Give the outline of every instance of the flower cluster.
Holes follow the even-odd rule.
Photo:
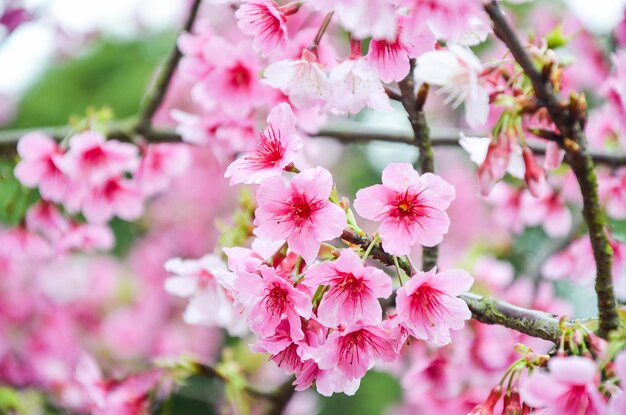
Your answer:
[[[137,146],[115,140],[108,140],[100,133],[93,131],[86,131],[74,135],[70,138],[68,148],[64,149],[51,137],[38,132],[25,135],[18,144],[18,150],[21,160],[15,169],[15,175],[25,186],[38,189],[43,200],[60,204],[70,213],[82,213],[88,222],[95,224],[105,224],[115,216],[125,220],[136,220],[144,213],[144,199],[167,189],[171,179],[181,174],[187,166],[189,156],[186,148],[178,145],[160,144],[148,146],[140,158]],[[128,175],[134,176],[129,180]]]
[[[366,372],[379,362],[392,362],[398,359],[402,348],[409,336],[441,346],[450,343],[450,330],[460,330],[471,316],[468,307],[457,295],[470,289],[474,278],[462,270],[417,272],[395,293],[398,310],[384,314],[380,301],[392,296],[392,278],[380,269],[367,265],[367,252],[361,257],[351,248],[338,250],[323,243],[340,237],[348,225],[345,204],[339,205],[330,172],[321,167],[299,171],[293,164],[303,143],[296,130],[296,118],[289,105],[282,102],[272,110],[267,120],[268,125],[254,150],[244,154],[227,168],[225,175],[234,183],[258,183],[253,233],[257,237],[251,248],[224,248],[230,273],[217,256],[209,255],[197,261],[170,260],[165,267],[176,275],[166,281],[166,289],[173,294],[192,298],[184,315],[187,323],[223,327],[233,334],[241,333],[241,318],[258,338],[252,350],[268,353],[286,373],[295,375],[296,390],[303,390],[314,384],[320,393],[327,395],[337,392],[354,393]],[[439,243],[448,229],[449,221],[446,210],[455,196],[454,188],[437,175],[429,174],[419,175],[410,164],[391,164],[382,173],[382,184],[360,190],[354,204],[357,213],[365,218],[380,222],[379,233],[384,252],[404,258],[414,245],[433,246]],[[369,244],[377,244],[378,236]]]

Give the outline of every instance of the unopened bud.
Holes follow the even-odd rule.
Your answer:
[[[545,171],[537,165],[534,155],[531,149],[527,147],[524,147],[523,152],[523,157],[525,165],[525,176],[524,176],[528,189],[533,196],[537,198],[541,198],[545,192],[546,188],[546,182]]]
[[[515,387],[505,395],[504,400],[503,415],[521,415],[522,411],[522,407],[519,393]]]
[[[498,385],[492,389],[489,395],[486,400],[482,403],[476,406],[468,415],[492,415],[495,407],[500,398],[502,394],[502,389],[501,385]]]

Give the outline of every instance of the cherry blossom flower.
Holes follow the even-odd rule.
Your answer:
[[[256,228],[253,233],[262,238],[273,240],[287,240],[291,250],[304,258],[307,263],[311,263],[316,257],[321,242],[333,239],[340,236],[347,223],[345,213],[340,207],[328,201],[333,185],[331,173],[320,167],[316,167],[297,174],[288,186],[282,177],[270,177],[262,182],[257,192],[257,201],[259,205],[255,212],[254,224]]]
[[[305,292],[295,287],[286,279],[277,275],[274,269],[263,265],[259,269],[260,274],[255,274],[244,271],[239,271],[233,284],[235,297],[247,309],[248,321],[251,330],[260,336],[265,337],[275,334],[278,326],[284,317],[289,321],[291,339],[295,341],[301,340],[304,336],[301,326],[300,317],[310,319],[312,306],[310,296]]]
[[[407,6],[411,9],[410,18],[411,25],[418,25],[425,21],[437,38],[452,44],[472,45],[477,44],[485,40],[490,30],[489,24],[485,22],[485,18],[480,1],[466,0],[431,0],[427,1],[417,0],[398,0],[399,4]]]
[[[263,72],[264,76],[263,83],[278,89],[289,97],[290,102],[297,108],[305,108],[309,106],[316,106],[323,107],[331,96],[330,83],[328,76],[324,70],[323,66],[318,62],[316,55],[307,49],[303,49],[301,58],[296,60],[284,60],[272,63]]]
[[[281,50],[285,48],[287,39],[287,29],[286,22],[287,16],[296,12],[299,7],[296,3],[289,4],[279,8],[272,0],[246,0],[240,7],[235,14],[238,19],[238,26],[243,33],[254,36],[254,43],[255,49],[259,50],[265,55],[269,55],[277,49]]]
[[[329,77],[331,88],[332,99],[329,103],[331,111],[335,113],[347,113],[356,114],[366,106],[377,111],[392,111],[388,97],[376,72],[367,59],[361,56],[360,51],[361,42],[353,40],[351,46],[353,50],[349,57],[332,69]]]
[[[461,133],[459,142],[462,148],[467,151],[472,161],[479,165],[477,172],[480,194],[487,197],[495,185],[507,173],[518,178],[523,178],[525,169],[521,148],[515,144],[514,138],[507,134],[503,134],[494,139],[486,137],[467,137]]]
[[[69,140],[69,149],[62,160],[61,168],[67,175],[84,183],[100,184],[111,177],[128,172],[134,172],[139,162],[137,146],[115,140],[108,140],[100,133],[93,131],[86,131],[75,135]]]
[[[553,237],[565,236],[570,231],[572,223],[572,217],[570,212],[564,203],[560,194],[550,189],[543,197],[539,198],[534,197],[528,192],[523,192],[521,202],[521,213],[523,221],[527,225],[534,226],[541,225],[548,236]]]
[[[31,231],[40,233],[50,240],[55,241],[65,233],[70,227],[70,222],[57,208],[54,204],[42,200],[29,208],[26,213],[25,222],[27,228]]]
[[[462,270],[451,270],[438,273],[436,268],[425,273],[419,272],[397,290],[397,303],[398,317],[401,324],[416,338],[429,341],[439,346],[450,343],[450,330],[459,330],[463,328],[465,321],[471,318],[471,313],[466,303],[457,297],[460,293],[470,290],[474,280],[468,273]]]
[[[259,82],[258,74],[261,70],[261,65],[249,42],[242,40],[235,45],[220,37],[213,37],[205,46],[205,53],[209,56],[214,67],[204,78],[201,82],[197,83],[192,90],[192,97],[206,110],[211,110],[218,106],[224,112],[234,117],[245,118],[252,108],[267,102],[267,89]]]
[[[74,211],[81,209],[87,221],[96,224],[103,224],[115,216],[128,221],[135,220],[142,216],[144,209],[144,199],[142,194],[137,185],[136,181],[123,178],[120,176],[112,176],[99,183],[85,188],[68,198],[66,206],[69,210]]]
[[[550,359],[548,364],[549,372],[536,372],[521,384],[521,394],[524,401],[529,405],[536,408],[543,408],[542,413],[549,414],[576,415],[583,413],[590,415],[600,415],[606,413],[606,403],[598,390],[598,384],[599,376],[594,362],[586,358],[574,356],[563,358],[557,357]]]
[[[31,188],[38,187],[43,198],[57,202],[61,202],[71,187],[71,182],[61,169],[61,161],[63,156],[63,152],[53,138],[39,132],[35,132],[23,136],[19,141],[17,147],[17,151],[21,158],[14,171],[15,177],[24,185]]]
[[[422,31],[419,36],[413,36],[407,35],[406,30],[400,25],[394,39],[390,40],[380,39],[374,39],[370,42],[367,60],[377,72],[382,81],[388,83],[395,81],[400,81],[406,77],[410,69],[410,59],[416,57],[425,52],[433,50],[436,42],[434,35],[427,29]]]
[[[489,94],[486,88],[481,85],[480,76],[484,68],[479,60],[470,49],[456,45],[449,45],[447,50],[438,50],[424,53],[418,57],[415,73],[416,78],[420,81],[441,87],[440,91],[446,95],[446,103],[451,103],[455,108],[465,101],[465,119],[470,127],[475,128],[485,125],[489,112]]]
[[[445,211],[454,199],[455,195],[455,189],[440,177],[430,173],[426,173],[420,176],[409,163],[391,163],[382,172],[382,185],[375,185],[358,191],[354,203],[355,209],[363,218],[381,222],[379,232],[384,250],[393,255],[409,255],[412,246],[418,243],[424,246],[434,246],[440,243],[449,226],[449,219]]]
[[[224,176],[230,179],[230,184],[243,183],[259,183],[268,177],[280,176],[286,166],[293,162],[303,145],[302,140],[296,133],[296,118],[288,104],[282,102],[272,109],[267,119],[268,126],[262,134],[255,150],[242,156],[229,165]]]
[[[391,279],[382,271],[373,267],[364,266],[363,262],[356,253],[350,249],[344,249],[336,261],[326,262],[308,271],[303,283],[315,290],[321,284],[329,287],[318,306],[317,312],[318,320],[327,327],[348,326],[360,321],[366,324],[379,324],[382,320],[382,310],[377,298],[387,298],[391,293]]]
[[[167,190],[171,180],[182,175],[190,164],[190,156],[188,146],[177,144],[163,143],[148,145],[141,160],[135,176],[141,190],[145,196],[151,196]]]
[[[56,243],[56,247],[59,252],[79,251],[90,252],[95,250],[108,251],[114,247],[115,243],[115,237],[112,231],[108,226],[88,223],[73,223],[68,231],[61,236]]]
[[[390,2],[385,0],[317,0],[313,3],[316,8],[326,11],[334,10],[344,28],[350,31],[355,36],[363,39],[369,37],[392,40],[395,35],[397,25],[394,5]]]
[[[335,370],[342,383],[361,378],[379,361],[390,362],[396,359],[397,355],[387,333],[378,327],[360,324],[355,324],[342,331],[334,331],[328,337],[324,345],[318,350],[318,354],[314,358],[318,364],[320,369],[327,370]]]
[[[186,323],[214,327],[225,328],[231,335],[238,336],[246,334],[246,326],[239,312],[235,308],[225,289],[224,285],[228,285],[228,279],[232,279],[224,263],[217,255],[208,254],[197,260],[184,260],[176,257],[165,262],[165,269],[175,275],[168,278],[165,282],[165,290],[171,294],[190,299],[183,317]]]

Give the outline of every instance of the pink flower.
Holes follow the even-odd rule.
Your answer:
[[[79,205],[85,217],[90,223],[99,224],[105,223],[114,216],[129,221],[135,220],[142,216],[144,209],[144,199],[135,181],[123,178],[120,176],[112,176],[99,183],[84,189],[68,200],[66,206],[71,210],[75,210]]]
[[[333,9],[339,19],[342,26],[356,37],[363,39],[369,37],[380,39],[393,39],[397,26],[394,2],[390,2],[385,0],[315,0],[312,4],[319,9],[327,11]]]
[[[190,164],[190,158],[189,149],[186,145],[176,144],[162,143],[149,145],[146,149],[136,173],[136,177],[143,194],[147,196],[151,196],[167,190],[171,180],[182,175]]]
[[[17,147],[17,151],[22,160],[16,165],[14,173],[16,178],[24,185],[31,188],[38,187],[42,197],[59,203],[67,193],[71,186],[69,178],[65,175],[61,169],[61,162],[63,154],[61,149],[54,139],[42,133],[35,132],[23,136],[19,141]]]
[[[390,40],[384,40],[374,39],[370,42],[368,54],[366,58],[377,72],[381,80],[386,83],[403,80],[409,72],[410,68],[410,59],[434,48],[436,40],[431,31],[426,28],[416,37],[408,36],[403,27],[399,26],[394,39]]]
[[[541,371],[536,372],[521,384],[521,394],[525,402],[529,405],[536,408],[543,408],[541,413],[545,414],[574,415],[584,414],[589,415],[602,415],[606,413],[606,403],[598,389],[598,382],[599,378],[595,363],[589,359],[574,356],[564,358],[554,357],[548,362],[549,373]]]
[[[29,208],[26,213],[25,222],[28,230],[31,231],[40,233],[50,240],[55,241],[65,233],[70,227],[70,222],[57,208],[54,204],[42,200]]]
[[[450,343],[450,330],[459,330],[463,328],[465,321],[471,318],[471,313],[466,303],[457,297],[460,293],[470,290],[474,280],[468,273],[462,270],[449,270],[438,274],[436,268],[425,273],[419,272],[397,290],[397,305],[398,317],[402,325],[416,338],[429,341],[439,346]]]
[[[271,240],[287,240],[291,250],[304,258],[307,263],[311,263],[315,259],[321,242],[333,239],[340,236],[347,223],[344,210],[327,200],[331,193],[333,184],[331,173],[320,167],[298,173],[288,185],[282,177],[270,177],[262,182],[257,192],[257,201],[259,205],[255,212],[254,226],[258,227],[254,231],[255,235]]]
[[[95,250],[107,251],[113,248],[115,244],[115,237],[111,229],[105,225],[101,225],[85,223],[73,223],[71,227],[56,243],[56,247],[59,252],[78,251],[89,252]]]
[[[389,98],[385,92],[376,72],[371,65],[364,57],[360,56],[360,42],[353,42],[352,48],[359,51],[354,51],[350,56],[338,65],[334,67],[330,74],[329,78],[331,85],[331,92],[332,98],[329,102],[329,106],[332,111],[339,114],[346,113],[356,114],[366,107],[379,111],[392,111],[389,101]]]
[[[382,310],[377,298],[387,298],[391,293],[391,279],[382,271],[374,267],[364,266],[363,262],[356,253],[350,249],[344,249],[336,261],[326,262],[308,271],[303,282],[314,290],[321,284],[329,287],[318,306],[317,313],[319,321],[327,327],[348,326],[360,321],[366,324],[379,324],[382,320]]]
[[[304,335],[301,326],[300,317],[310,318],[312,305],[308,294],[295,287],[287,280],[277,275],[274,269],[263,265],[259,269],[261,275],[239,270],[233,285],[235,297],[247,310],[250,329],[261,337],[266,337],[274,335],[282,319],[286,318],[289,322],[291,338],[295,341],[303,339]]]
[[[320,369],[336,371],[342,381],[347,382],[362,378],[366,373],[370,369],[379,361],[390,362],[398,358],[388,334],[378,327],[360,324],[355,324],[342,331],[335,331],[330,334],[325,343],[318,351],[315,357]]]
[[[217,36],[210,39],[205,46],[205,53],[209,56],[214,67],[202,81],[196,84],[192,90],[192,96],[206,111],[217,107],[224,112],[233,117],[245,118],[252,108],[268,102],[267,89],[260,83],[258,78],[261,68],[257,53],[253,52],[250,43],[244,40],[235,45]]]
[[[482,64],[469,48],[453,45],[449,45],[447,50],[438,50],[424,53],[418,57],[415,73],[416,78],[420,81],[441,87],[441,91],[447,96],[445,103],[451,103],[455,108],[465,101],[465,119],[470,127],[475,128],[482,126],[486,123],[490,108],[488,91],[481,83],[480,76],[483,70]]]
[[[255,49],[259,50],[265,55],[269,55],[278,49],[281,50],[286,47],[287,33],[286,19],[289,14],[293,14],[298,10],[299,6],[295,5],[287,5],[279,8],[272,0],[246,0],[241,6],[235,14],[238,20],[238,28],[245,34],[254,36],[254,43]]]
[[[495,184],[503,178],[506,172],[515,177],[523,178],[524,172],[524,166],[521,149],[515,142],[516,139],[509,134],[502,134],[494,138],[482,137],[467,137],[461,132],[460,139],[460,144],[462,148],[468,152],[472,161],[479,165],[477,173],[481,195],[488,196]]]
[[[525,224],[532,226],[541,225],[548,236],[553,237],[564,236],[571,230],[572,218],[570,211],[565,205],[560,194],[550,189],[547,194],[540,198],[536,198],[528,192],[522,193],[521,206],[521,215]]]
[[[412,246],[418,243],[424,246],[434,246],[440,243],[449,226],[449,219],[445,211],[455,197],[455,189],[440,177],[430,173],[426,173],[420,176],[409,163],[391,163],[382,171],[382,185],[375,185],[358,191],[354,203],[355,210],[364,218],[381,222],[379,232],[384,250],[393,255],[409,255]]]
[[[330,97],[330,84],[327,75],[322,66],[318,61],[316,55],[307,49],[303,49],[301,59],[293,60],[284,60],[272,63],[263,71],[264,77],[262,82],[272,87],[277,88],[289,97],[290,102],[297,108],[305,108],[309,106],[324,106]]]
[[[85,183],[100,184],[110,178],[128,172],[134,172],[139,163],[137,146],[115,140],[107,140],[102,134],[92,131],[86,131],[75,135],[71,138],[69,143],[70,147],[62,161],[62,170],[69,176]]]
[[[399,4],[407,6],[412,10],[409,16],[412,26],[419,25],[426,22],[438,39],[443,39],[449,44],[473,45],[484,41],[490,30],[489,24],[485,22],[486,18],[480,1],[472,0],[398,0]]]
[[[262,134],[255,150],[244,155],[229,165],[224,176],[230,179],[230,184],[243,183],[259,183],[268,177],[281,175],[285,167],[295,160],[297,154],[303,145],[302,140],[296,133],[296,118],[288,103],[281,103],[272,109],[267,119],[268,126]]]
[[[209,254],[197,260],[185,260],[178,258],[174,258],[167,261],[164,266],[167,271],[174,274],[165,281],[165,290],[169,293],[180,297],[191,298],[184,314],[184,321],[188,324],[225,328],[232,336],[239,336],[245,334],[246,328],[243,320],[226,293],[225,285],[227,289],[230,284],[227,280],[232,280],[233,276],[229,274],[223,261],[215,255]]]

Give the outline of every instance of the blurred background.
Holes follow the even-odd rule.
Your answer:
[[[63,413],[37,391],[28,389],[34,379],[46,379],[45,387],[71,400],[71,391],[61,389],[68,369],[63,366],[64,353],[58,350],[85,344],[118,366],[144,368],[149,359],[175,357],[187,352],[211,362],[218,356],[223,334],[215,330],[185,326],[180,318],[184,304],[163,292],[163,261],[174,256],[198,257],[212,249],[218,233],[215,223],[228,222],[232,210],[228,205],[237,199],[221,177],[222,168],[211,154],[200,154],[194,161],[192,174],[199,184],[190,188],[189,175],[170,193],[154,201],[146,218],[136,223],[112,222],[115,244],[111,254],[92,254],[54,265],[52,287],[42,283],[42,291],[55,304],[39,315],[34,305],[18,312],[15,297],[23,287],[14,287],[0,274],[0,307],[11,308],[12,321],[0,321],[0,330],[7,329],[4,339],[24,345],[23,366],[5,361],[0,366],[0,384],[24,385],[23,389],[0,386],[0,412],[14,404],[37,413]],[[0,141],[7,130],[66,125],[71,119],[83,117],[90,108],[111,110],[116,120],[135,116],[159,66],[171,50],[190,3],[185,0],[0,0],[0,129]],[[488,204],[476,198],[471,164],[461,150],[438,150],[438,168],[446,179],[462,189],[451,211],[453,225],[443,247],[444,261],[452,262],[459,250],[467,250],[468,240],[478,241],[475,258],[485,246],[502,246],[502,255],[514,266],[516,275],[539,266],[536,262],[551,241],[540,228],[530,228],[512,239],[504,227],[490,222]],[[382,168],[390,161],[415,161],[417,154],[414,147],[381,143],[343,147],[328,140],[312,158],[332,167],[341,156],[342,164],[334,167],[342,193],[352,197],[356,189],[378,182]],[[557,1],[546,1],[544,9],[555,13],[541,21],[525,1],[514,5],[526,31],[543,31],[547,20],[560,21],[578,28],[578,23],[608,44],[611,30],[624,19],[625,0],[567,0],[565,15]],[[379,414],[401,400],[402,388],[395,376],[375,371],[367,375],[355,398],[342,395],[326,398],[304,393],[292,413],[335,413]],[[191,380],[157,411],[164,414],[211,414],[222,388],[221,383],[199,378]],[[0,165],[0,203],[4,227],[18,224],[36,197],[20,188],[12,177],[13,157],[5,157]],[[559,294],[575,303],[574,317],[595,313],[594,295],[563,280],[556,287]],[[401,111],[386,117],[360,114],[359,121],[400,132],[410,131]],[[251,356],[243,343],[233,349],[233,359],[246,360],[251,367],[262,366],[264,356]],[[17,320],[32,328],[36,340],[8,333]],[[432,118],[433,127],[449,127],[450,113]],[[165,127],[172,125],[166,108],[158,114],[158,122]],[[279,370],[269,369],[264,378],[282,380]],[[41,359],[31,365],[24,361],[34,349]],[[336,157],[321,159],[329,153],[328,146],[334,146]],[[171,206],[183,206],[179,215],[171,215]],[[428,107],[439,109],[442,103],[433,98]],[[184,103],[184,98],[169,95],[170,102]],[[85,292],[92,290],[99,294],[84,300]],[[88,273],[92,279],[86,282],[78,276]],[[462,230],[454,227],[454,222],[465,224]],[[359,170],[344,167],[359,164]]]

